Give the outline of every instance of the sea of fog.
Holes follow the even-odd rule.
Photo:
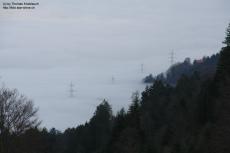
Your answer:
[[[175,56],[174,61],[183,61],[185,57],[198,58],[218,52],[222,46],[225,34],[225,30],[229,21],[229,0],[205,0],[201,2],[200,0],[189,1],[179,0],[134,0],[66,0],[65,2],[60,0],[36,0],[40,4],[33,10],[6,10],[0,9],[0,82],[8,88],[17,88],[20,92],[33,100],[36,107],[39,107],[38,115],[42,121],[42,125],[48,128],[55,127],[61,130],[83,124],[91,118],[97,106],[104,99],[108,100],[112,106],[114,114],[123,107],[127,109],[131,102],[131,94],[136,91],[142,92],[146,85],[141,83],[142,78],[150,73],[156,74],[164,71],[170,66],[170,53],[174,49]],[[70,83],[73,82],[74,97],[69,98]],[[141,66],[143,63],[143,72],[141,72]],[[11,0],[0,0],[6,2]]]
[[[72,67],[62,67],[42,69],[6,69],[1,70],[1,81],[3,85],[12,89],[17,88],[20,92],[33,100],[36,107],[39,107],[39,117],[42,121],[42,125],[48,128],[55,127],[62,130],[68,127],[73,127],[78,125],[84,123],[91,118],[97,106],[105,99],[111,104],[114,114],[123,107],[127,109],[131,102],[131,94],[136,91],[142,92],[146,85],[141,82],[144,76],[148,75],[151,68],[146,65],[143,66],[143,72],[141,71],[141,62],[122,62],[106,63],[100,61],[98,62],[95,61],[73,65]],[[71,81],[73,85],[73,97],[70,97]]]

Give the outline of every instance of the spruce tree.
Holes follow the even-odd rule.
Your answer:
[[[226,41],[222,42],[228,46],[230,46],[230,22],[226,30],[226,35],[225,40]]]

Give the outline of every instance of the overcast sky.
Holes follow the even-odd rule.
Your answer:
[[[43,121],[43,125],[49,128],[54,126],[60,129],[64,129],[70,126],[75,126],[88,120],[92,115],[96,105],[100,103],[100,98],[107,98],[112,105],[115,111],[123,107],[127,107],[130,102],[131,93],[136,90],[142,91],[144,87],[140,82],[142,77],[150,73],[156,74],[166,70],[170,63],[169,60],[170,52],[174,49],[176,61],[182,61],[185,57],[198,58],[216,53],[221,49],[225,34],[225,30],[230,20],[230,0],[224,0],[131,0],[36,0],[41,4],[34,10],[6,10],[0,9],[0,74],[5,85],[11,88],[18,88],[20,92],[34,100],[36,106],[40,107],[39,116]],[[71,81],[75,84],[76,97],[72,99],[68,98],[68,86]],[[140,74],[140,65],[144,64],[144,73]],[[112,77],[115,77],[115,85],[110,82]],[[2,2],[11,2],[11,0],[0,0],[2,6]]]

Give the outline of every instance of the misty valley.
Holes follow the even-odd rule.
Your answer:
[[[0,153],[230,153],[230,35],[229,10],[230,2],[226,0],[183,1],[133,0],[115,0],[81,1],[69,0],[65,2],[40,0],[36,1],[12,1],[5,0],[0,9],[0,130]]]

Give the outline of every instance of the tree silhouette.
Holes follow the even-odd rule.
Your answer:
[[[222,42],[228,46],[230,46],[230,22],[226,30],[226,35],[225,40],[226,41]]]
[[[3,89],[0,89],[0,152],[3,153],[8,153],[8,147],[10,142],[9,137],[10,134],[18,135],[22,133],[29,128],[38,126],[40,123],[37,118],[36,115],[38,109],[33,107],[33,102],[25,97],[25,96],[19,94],[17,90],[10,90],[5,88],[1,88]]]

